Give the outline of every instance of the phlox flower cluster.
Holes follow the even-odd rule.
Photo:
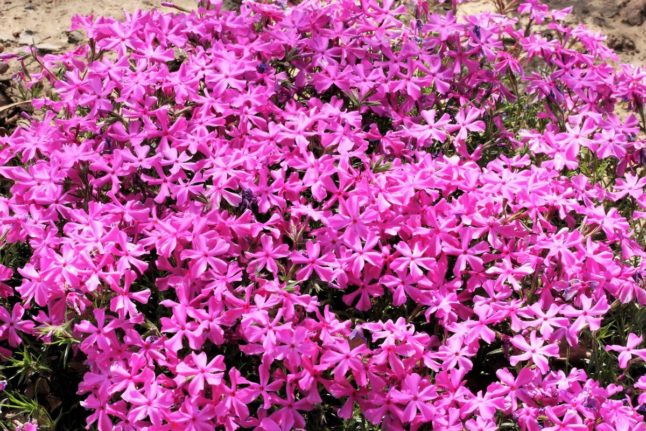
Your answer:
[[[0,218],[4,245],[25,244],[31,252],[23,265],[0,267],[0,338],[4,357],[29,342],[51,343],[67,327],[85,367],[78,390],[88,411],[87,424],[100,430],[200,431],[245,429],[281,431],[360,421],[380,429],[489,430],[645,430],[646,379],[643,375],[646,350],[641,334],[625,332],[605,341],[598,336],[616,311],[646,305],[643,223],[646,200],[644,117],[646,69],[627,65],[612,66],[617,59],[596,33],[564,24],[565,11],[552,11],[536,0],[521,1],[516,18],[494,13],[462,17],[420,3],[368,0],[306,0],[296,5],[246,1],[238,11],[226,11],[218,1],[205,2],[194,12],[138,11],[119,19],[77,17],[73,25],[86,32],[90,42],[70,52],[41,58],[42,70],[23,77],[27,89],[46,84],[51,94],[32,100],[35,110],[8,136],[0,138]],[[602,355],[624,373],[622,382],[597,380],[592,355]]]

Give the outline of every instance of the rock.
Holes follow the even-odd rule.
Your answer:
[[[59,52],[63,50],[64,47],[62,45],[53,43],[40,43],[35,45],[35,47],[39,53],[43,54]]]
[[[57,39],[50,37],[44,37],[36,31],[28,30],[23,30],[20,34],[17,41],[18,45],[29,47],[33,46],[36,50],[42,54],[57,52],[59,52],[65,48],[65,41],[60,41]]]
[[[9,70],[9,64],[2,62],[0,62],[0,76]]]
[[[63,33],[67,36],[67,42],[70,44],[75,44],[79,43],[83,40],[83,36],[77,31],[67,31]]]
[[[631,26],[641,26],[646,19],[646,0],[630,0],[623,9],[621,13],[622,18],[622,22],[623,22]]]
[[[607,42],[608,46],[617,52],[628,52],[635,51],[636,47],[635,43],[632,39],[625,35],[610,35]]]
[[[607,28],[609,27],[607,21],[604,17],[600,16],[596,16],[592,18],[593,23],[598,26],[602,28]]]

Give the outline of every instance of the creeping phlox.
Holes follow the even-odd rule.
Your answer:
[[[51,343],[65,326],[85,367],[79,389],[89,426],[107,430],[238,430],[343,429],[343,420],[381,429],[490,430],[645,430],[644,321],[626,322],[626,315],[641,316],[646,297],[644,285],[645,123],[646,69],[620,64],[598,34],[565,24],[566,11],[553,11],[536,0],[521,1],[513,17],[494,12],[456,18],[449,5],[381,0],[306,0],[296,5],[244,1],[238,11],[228,11],[213,0],[190,12],[137,11],[120,19],[76,17],[72,27],[84,30],[90,41],[69,52],[40,58],[41,70],[22,77],[26,89],[43,84],[52,91],[31,101],[34,109],[10,135],[0,138],[0,216],[4,248],[19,243],[30,250],[25,263],[0,266],[0,338],[6,358],[26,343]]]

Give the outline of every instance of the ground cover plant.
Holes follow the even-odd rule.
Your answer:
[[[0,259],[1,423],[6,429],[189,430],[496,430],[646,430],[644,208],[646,69],[621,64],[596,33],[562,24],[567,11],[553,11],[538,1],[495,1],[498,12],[455,18],[455,4],[362,0],[304,1],[298,4],[245,2],[234,12],[211,0],[192,12],[173,9],[128,14],[123,21],[102,17],[78,17],[72,25],[86,32],[89,42],[66,54],[37,56],[41,69],[22,74],[24,96],[33,107],[10,134],[0,138]]]

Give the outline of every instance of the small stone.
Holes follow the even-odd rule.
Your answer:
[[[49,43],[40,43],[35,46],[37,50],[41,53],[45,54],[48,53],[52,53],[61,51],[63,48],[61,45]]]
[[[5,73],[9,70],[9,66],[7,63],[1,62],[0,63],[0,75],[4,74]]]
[[[70,31],[65,32],[65,33],[67,37],[67,42],[71,44],[76,44],[82,41],[82,37],[77,33],[79,32],[71,31]]]
[[[610,35],[608,38],[608,46],[617,52],[628,52],[635,51],[636,47],[635,43],[632,39],[625,35]]]
[[[630,0],[626,5],[622,11],[621,15],[623,22],[631,26],[639,26],[643,24],[646,19],[646,0]]]
[[[604,28],[608,28],[609,27],[607,22],[606,19],[600,16],[597,16],[593,17],[593,23],[597,26]]]

